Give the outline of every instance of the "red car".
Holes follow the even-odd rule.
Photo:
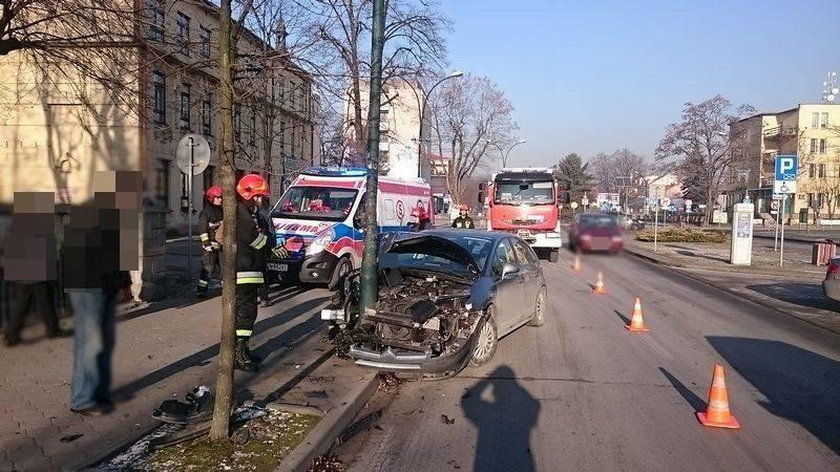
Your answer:
[[[572,251],[589,252],[607,252],[615,254],[621,251],[623,247],[623,240],[622,231],[617,216],[603,213],[583,213],[575,216],[569,231],[569,247]]]

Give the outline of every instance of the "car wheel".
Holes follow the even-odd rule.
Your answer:
[[[549,254],[549,261],[553,263],[558,262],[559,258],[559,251],[557,250],[551,250]]]
[[[352,270],[352,264],[349,258],[345,256],[340,259],[333,273],[333,275],[328,285],[329,290],[335,290],[340,287],[340,285],[345,276]]]
[[[498,332],[495,320],[494,311],[492,307],[488,309],[490,312],[480,327],[476,335],[478,338],[470,362],[471,365],[476,367],[484,364],[492,359],[496,351],[498,344]]]
[[[543,325],[545,320],[545,314],[547,310],[547,292],[546,287],[542,287],[539,292],[535,304],[535,312],[533,317],[529,323],[529,326],[538,327]]]

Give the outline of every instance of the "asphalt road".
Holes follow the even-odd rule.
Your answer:
[[[429,471],[462,470],[498,471],[619,470],[717,470],[840,471],[840,336],[717,290],[663,268],[626,256],[585,256],[582,275],[569,270],[571,255],[562,251],[560,263],[544,262],[552,310],[543,328],[523,327],[502,340],[494,360],[487,366],[467,370],[452,380],[405,383],[384,413],[378,425],[350,455],[340,457],[355,471]],[[731,408],[743,427],[737,431],[700,426],[693,412],[705,409],[714,363],[724,364]],[[649,334],[629,333],[624,329],[635,297],[640,295]],[[603,271],[608,295],[589,293],[597,271]]]

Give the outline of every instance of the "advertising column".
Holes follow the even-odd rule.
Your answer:
[[[734,205],[734,208],[731,241],[730,263],[734,265],[751,265],[751,260],[753,229],[753,224],[754,204],[741,203]]]

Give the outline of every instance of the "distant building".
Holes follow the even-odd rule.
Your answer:
[[[785,211],[791,221],[799,221],[800,217],[813,219],[817,214],[821,217],[836,216],[840,191],[840,104],[801,104],[794,108],[780,112],[756,114],[733,123],[730,128],[730,135],[736,144],[735,154],[725,182],[728,206],[741,201],[747,195],[756,205],[757,213],[768,213],[773,191],[775,155],[780,154],[794,154],[799,156],[800,163],[796,194],[787,200]]]
[[[422,143],[417,141],[421,131],[421,114],[425,100],[425,94],[421,86],[417,81],[394,79],[383,84],[380,113],[380,159],[383,164],[383,174],[394,178],[409,179],[420,177],[428,181],[431,173],[430,156],[429,128],[428,118],[429,110],[424,110],[427,116],[423,117]],[[347,154],[349,162],[363,163],[365,156],[356,156],[353,149],[360,149],[353,134],[354,106],[348,93],[344,106]],[[361,91],[362,111],[362,121],[367,121],[369,90],[367,84],[363,83]]]

